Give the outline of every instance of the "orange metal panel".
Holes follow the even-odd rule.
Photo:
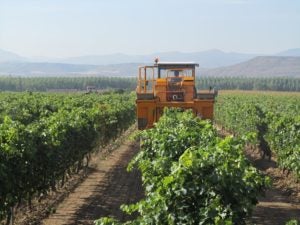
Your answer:
[[[204,119],[213,119],[213,112],[214,100],[200,100],[196,99],[192,101],[182,102],[162,102],[157,100],[159,99],[156,99],[152,100],[138,100],[136,101],[137,107],[137,115],[138,119],[143,119],[141,123],[147,121],[147,124],[143,127],[139,126],[139,129],[144,129],[151,128],[155,122],[157,122],[163,111],[163,108],[168,107],[172,107],[186,109],[192,109],[196,116],[198,116]]]

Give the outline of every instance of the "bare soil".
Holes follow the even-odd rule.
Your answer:
[[[128,140],[130,136],[136,129],[133,125],[116,140],[112,141],[109,145],[104,148],[99,146],[99,150],[92,155],[89,165],[78,174],[73,174],[65,184],[63,188],[59,188],[55,191],[50,191],[47,195],[40,199],[34,199],[31,210],[27,208],[26,204],[24,204],[16,210],[13,224],[19,225],[64,224],[93,224],[94,220],[98,219],[103,216],[108,216],[116,218],[122,221],[129,220],[136,215],[131,216],[125,215],[120,209],[120,204],[132,203],[136,202],[142,198],[144,193],[141,182],[141,177],[139,171],[135,170],[127,173],[126,168],[129,162],[139,150],[139,142]]]
[[[143,192],[140,175],[138,171],[127,172],[126,168],[129,162],[139,150],[139,145],[135,142],[127,141],[104,159],[99,156],[96,167],[92,168],[92,171],[86,179],[58,206],[54,214],[40,222],[45,225],[74,224],[93,224],[94,220],[104,216],[108,216],[116,218],[122,221],[125,221],[132,218],[129,216],[124,214],[120,209],[120,204],[132,203],[136,202],[143,197]]]
[[[260,152],[256,149],[246,148],[245,153],[247,157],[253,164],[257,168],[272,179],[272,184],[271,188],[266,191],[266,196],[259,198],[259,202],[256,207],[250,220],[253,224],[262,225],[281,225],[292,219],[296,219],[300,222],[300,184],[292,174],[284,173],[281,169],[277,167],[276,158],[270,160],[266,159],[262,159]]]

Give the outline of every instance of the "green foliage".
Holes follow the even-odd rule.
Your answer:
[[[26,200],[30,201],[33,196],[38,196],[46,192],[50,188],[54,188],[59,181],[64,182],[64,177],[69,170],[75,171],[81,168],[84,160],[93,150],[96,144],[105,145],[110,140],[116,138],[119,134],[133,123],[135,118],[134,95],[130,94],[112,94],[99,95],[95,94],[85,95],[42,94],[38,93],[34,94],[30,93],[9,93],[0,95],[0,143],[0,219],[5,216],[10,207],[14,206],[19,202]]]
[[[145,131],[141,134],[142,144],[142,150],[130,164],[130,169],[136,166],[142,171],[142,178],[145,189],[145,199],[135,204],[122,206],[123,210],[128,213],[139,212],[140,216],[135,220],[126,222],[125,224],[222,224],[245,224],[245,218],[250,215],[253,207],[257,202],[257,197],[269,185],[269,180],[258,173],[245,158],[242,151],[243,141],[229,137],[224,139],[219,138],[215,130],[209,121],[203,121],[194,117],[192,111],[180,112],[174,109],[165,110],[163,116],[153,129]],[[96,221],[96,225],[109,224],[123,224],[105,218]]]
[[[259,135],[258,127],[262,128],[265,123],[265,130],[263,135],[273,152],[277,155],[278,163],[281,168],[292,170],[300,179],[300,163],[299,165],[300,153],[300,100],[299,95],[295,94],[280,95],[278,94],[239,94],[229,94],[219,95],[215,109],[215,120],[222,126],[238,135],[244,135],[250,132],[255,133],[257,138]]]
[[[285,223],[287,224],[284,225],[298,225],[299,224],[298,221],[293,219],[294,220],[291,220]]]

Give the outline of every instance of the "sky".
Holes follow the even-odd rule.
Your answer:
[[[300,47],[300,0],[294,0],[0,0],[0,49],[11,51],[20,55],[28,57],[42,56],[47,57],[69,57],[85,55],[98,55],[119,53],[132,54],[146,54],[170,51],[194,52],[212,49],[218,49],[228,52],[235,52],[269,54],[292,48]]]

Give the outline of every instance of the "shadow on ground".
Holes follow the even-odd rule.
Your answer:
[[[139,171],[135,170],[127,173],[126,168],[131,158],[138,152],[139,147],[136,143],[131,147],[136,150],[124,153],[116,164],[110,171],[105,173],[105,179],[96,185],[95,186],[94,191],[90,197],[84,199],[84,204],[76,212],[73,216],[72,220],[77,222],[73,224],[93,224],[93,221],[102,217],[113,217],[122,221],[126,221],[134,218],[137,215],[129,215],[125,214],[120,210],[120,206],[123,204],[135,203],[136,202],[143,198],[143,190],[141,182],[141,177]],[[98,171],[94,171],[91,173],[102,173],[99,169]]]
[[[258,169],[265,174],[271,177],[273,184],[271,188],[267,190],[265,196],[259,198],[259,203],[254,210],[253,215],[250,219],[249,224],[264,225],[284,225],[288,221],[292,219],[296,219],[300,221],[300,206],[299,202],[296,197],[294,199],[292,194],[296,195],[300,191],[298,187],[300,185],[294,185],[293,191],[288,187],[289,183],[294,183],[293,178],[285,176],[281,169],[278,166],[275,160],[273,159],[270,160],[261,158],[260,152],[256,150],[246,149],[245,152],[247,157],[252,163]]]

